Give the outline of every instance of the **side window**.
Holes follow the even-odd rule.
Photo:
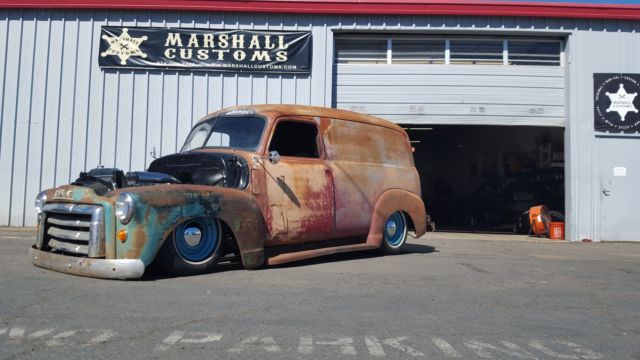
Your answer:
[[[282,156],[286,156],[310,158],[319,158],[318,143],[318,132],[317,128],[314,124],[291,121],[280,121],[277,125],[272,137],[271,142],[269,147],[269,151],[277,151]]]

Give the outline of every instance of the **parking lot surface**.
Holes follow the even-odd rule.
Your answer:
[[[523,237],[482,236],[482,241],[463,234],[431,233],[409,242],[403,255],[381,256],[374,252],[346,254],[248,272],[237,265],[225,265],[212,274],[175,278],[151,274],[138,281],[111,281],[71,276],[33,267],[27,253],[35,235],[33,230],[0,229],[0,359],[28,358],[43,359],[135,359],[139,358],[196,359],[362,359],[640,359],[640,244],[623,243],[585,244],[531,240]]]

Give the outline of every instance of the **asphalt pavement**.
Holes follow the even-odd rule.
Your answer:
[[[419,239],[412,239],[402,255],[382,256],[375,252],[340,254],[292,264],[249,271],[232,264],[206,275],[173,278],[151,273],[138,281],[112,281],[71,276],[32,266],[27,252],[35,237],[33,230],[0,229],[0,359],[133,359],[152,358],[175,359],[591,359],[640,359],[640,243],[598,243],[582,244],[486,235],[479,239],[462,234],[430,233]]]

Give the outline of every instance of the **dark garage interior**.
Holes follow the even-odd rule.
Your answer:
[[[422,182],[422,189],[427,211],[434,221],[438,230],[485,232],[528,232],[528,221],[523,213],[533,206],[545,205],[551,210],[564,214],[564,129],[556,127],[513,126],[411,125],[402,125],[407,131],[415,149],[414,157]]]

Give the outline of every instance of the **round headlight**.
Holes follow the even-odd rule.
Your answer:
[[[128,223],[131,218],[133,214],[133,200],[130,194],[126,193],[122,193],[117,197],[115,204],[115,216],[120,222],[124,224]]]
[[[45,203],[47,199],[46,193],[43,191],[44,192],[40,192],[36,197],[35,202],[35,209],[38,214],[42,213]]]

